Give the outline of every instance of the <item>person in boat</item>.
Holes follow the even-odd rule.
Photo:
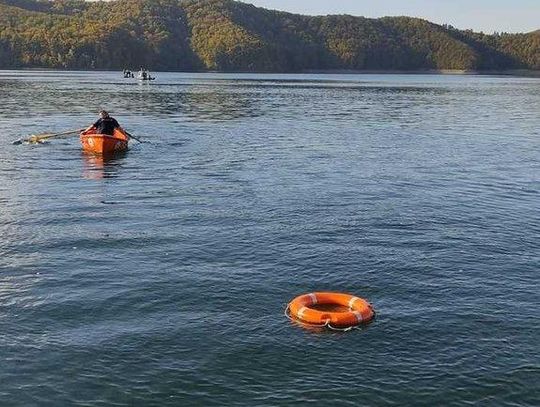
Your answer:
[[[93,124],[84,131],[83,134],[95,129],[97,134],[114,135],[114,130],[118,129],[123,132],[125,132],[119,124],[117,120],[110,116],[108,112],[102,109],[99,114],[100,118]]]

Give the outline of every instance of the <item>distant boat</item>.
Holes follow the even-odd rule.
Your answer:
[[[156,79],[156,78],[151,76],[150,72],[144,71],[140,71],[138,74],[137,79],[141,81],[152,81]]]

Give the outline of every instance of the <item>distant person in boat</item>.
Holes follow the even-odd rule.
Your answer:
[[[119,124],[117,120],[110,116],[107,111],[103,110],[99,114],[100,118],[92,125],[86,129],[84,133],[88,132],[95,129],[98,134],[113,135],[115,129],[120,129],[118,130],[124,131]]]

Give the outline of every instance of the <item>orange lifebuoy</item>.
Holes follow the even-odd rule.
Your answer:
[[[341,328],[353,327],[371,321],[374,317],[375,313],[371,305],[364,299],[351,295],[339,293],[330,293],[318,292],[299,296],[289,303],[288,308],[292,316],[301,322],[312,325],[327,326]],[[335,306],[347,309],[342,312],[320,310],[315,308],[317,305],[322,306]]]

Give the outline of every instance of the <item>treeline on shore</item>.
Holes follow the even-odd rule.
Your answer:
[[[540,32],[521,34],[498,33],[490,35],[438,25],[422,19],[407,17],[389,17],[374,19],[344,15],[328,16],[307,16],[269,10],[230,0],[117,0],[109,2],[88,2],[81,0],[0,0],[0,68],[40,67],[70,69],[121,69],[125,67],[148,66],[155,70],[200,71],[295,72],[310,70],[495,70],[499,71],[521,69],[540,70]]]

